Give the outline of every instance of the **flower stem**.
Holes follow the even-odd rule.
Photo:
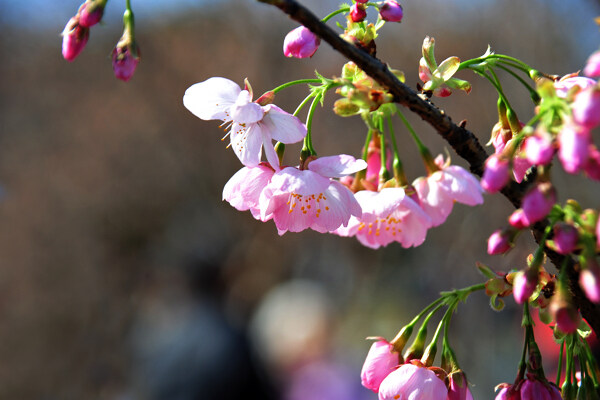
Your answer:
[[[350,10],[350,7],[346,5],[342,5],[339,9],[332,12],[323,18],[322,17],[321,22],[325,23],[335,16],[342,13],[347,12]]]
[[[311,93],[304,99],[296,109],[293,114],[293,116],[297,116],[298,114],[301,110],[315,94]]]
[[[425,146],[416,133],[413,128],[404,115],[401,111],[399,107],[396,105],[397,114],[404,124],[409,131],[420,153],[425,164],[427,170],[430,175],[439,170],[439,167],[435,163],[428,148]]]
[[[298,84],[320,83],[323,82],[319,79],[315,78],[310,78],[312,79],[305,79],[297,80],[285,83],[273,89],[272,92],[275,94],[284,89]]]
[[[316,152],[313,147],[312,140],[312,123],[314,112],[318,103],[321,99],[321,95],[317,94],[313,100],[309,109],[306,122],[307,133],[304,139],[304,145],[302,150],[302,154],[307,154],[312,156],[316,156]]]
[[[540,96],[539,95],[536,90],[521,77],[515,73],[515,72],[504,66],[499,64],[498,67],[499,68],[505,71],[511,75],[516,79],[529,91],[531,99],[535,105],[538,105],[541,100]]]
[[[401,187],[408,186],[408,181],[404,172],[402,163],[400,159],[398,150],[392,121],[391,117],[388,117],[387,121],[391,139],[393,152],[393,170],[397,185]]]
[[[556,380],[555,382],[557,386],[558,385],[560,384],[560,380],[562,373],[562,367],[564,355],[565,341],[564,337],[560,345],[559,355],[557,371]]]

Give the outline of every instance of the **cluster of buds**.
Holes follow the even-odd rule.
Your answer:
[[[108,0],[86,0],[80,7],[76,15],[69,20],[62,33],[62,55],[68,61],[73,61],[81,52],[84,48],[89,38],[90,28],[100,22],[103,16],[105,7]],[[119,79],[127,81],[131,78],[140,59],[139,49],[134,38],[134,17],[127,1],[127,7],[123,17],[124,25],[123,35],[115,47],[112,52],[112,61],[114,74]]]

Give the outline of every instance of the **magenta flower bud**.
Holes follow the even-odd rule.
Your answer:
[[[545,132],[541,132],[527,138],[524,143],[524,150],[526,158],[531,164],[538,165],[547,165],[552,159],[554,155],[554,149],[551,136]]]
[[[528,192],[524,197],[522,203],[522,207],[524,215],[529,223],[531,224],[541,220],[547,216],[556,202],[556,193],[551,184],[546,182],[547,183],[540,183],[530,190]]]
[[[600,152],[596,147],[592,145],[589,150],[589,155],[587,160],[584,166],[584,170],[587,176],[593,180],[600,181]]]
[[[535,291],[538,283],[538,274],[533,274],[527,273],[523,271],[519,271],[515,276],[513,282],[513,295],[515,300],[518,304],[522,304],[528,301],[528,300]],[[531,277],[528,275],[532,275]]]
[[[600,77],[600,49],[590,55],[588,59],[585,67],[583,72],[586,76],[593,77]]]
[[[312,57],[317,50],[320,44],[320,38],[318,37],[307,28],[303,26],[301,26],[294,29],[287,34],[284,40],[283,48],[283,52],[286,57],[305,58]]]
[[[501,254],[505,253],[511,249],[511,233],[507,230],[497,230],[490,235],[488,242],[488,254],[492,255]]]
[[[581,271],[579,279],[579,283],[584,292],[590,301],[596,303],[600,303],[600,268],[596,262],[589,262],[586,268]]]
[[[364,363],[361,372],[361,382],[363,386],[377,393],[381,383],[399,364],[399,354],[394,352],[393,351],[393,346],[384,339],[380,339],[372,344]]]
[[[411,364],[404,364],[389,374],[381,384],[379,394],[379,400],[417,399],[428,400],[443,400],[447,398],[448,391],[443,381],[432,371],[427,368],[418,366]]]
[[[509,171],[509,161],[496,154],[494,154],[486,160],[484,172],[480,183],[481,183],[482,188],[491,193],[501,190],[507,183],[510,178]]]
[[[368,2],[368,0],[355,0],[356,3],[359,3],[364,4]]]
[[[600,88],[596,86],[578,92],[572,104],[573,119],[578,124],[588,129],[592,129],[599,125],[600,125]]]
[[[538,380],[528,378],[522,385],[520,391],[520,400],[562,400],[560,392],[555,386],[547,382],[542,382]]]
[[[403,10],[400,4],[394,0],[386,0],[380,9],[380,16],[383,20],[393,22],[401,22],[403,15]]]
[[[576,228],[569,224],[565,223],[558,223],[553,227],[554,233],[554,237],[553,239],[556,251],[560,254],[566,255],[574,251],[577,245],[578,239],[578,233]]]
[[[520,400],[520,393],[515,391],[512,391],[510,385],[509,387],[505,387],[501,389],[499,393],[496,395],[495,400]]]
[[[134,73],[140,58],[138,46],[121,46],[117,45],[113,50],[112,55],[112,64],[115,77],[126,82],[130,80]]]
[[[350,16],[353,22],[359,22],[363,21],[366,17],[366,11],[363,5],[358,3],[356,3],[351,6],[350,11]]]
[[[579,325],[580,321],[580,316],[578,310],[571,307],[562,307],[556,309],[553,313],[557,328],[562,332],[567,334],[574,333]]]
[[[89,28],[97,24],[102,19],[106,2],[101,0],[97,1],[92,0],[88,0],[81,6],[79,10],[80,18],[80,24],[81,26]]]
[[[523,229],[529,226],[530,224],[526,217],[525,216],[522,209],[518,209],[515,211],[510,215],[508,220],[510,225],[518,229]]]
[[[582,129],[573,124],[569,123],[564,125],[558,137],[559,147],[559,158],[566,172],[573,174],[577,173],[585,164],[589,156],[589,149],[591,140],[589,130],[587,129]]]
[[[445,400],[473,400],[473,397],[468,387],[467,379],[463,371],[459,371],[457,372],[453,372],[448,376],[449,384],[447,399]]]
[[[80,25],[79,20],[79,15],[76,15],[69,20],[62,33],[63,38],[62,45],[62,56],[68,61],[73,61],[81,52],[84,48],[89,38],[89,29]]]

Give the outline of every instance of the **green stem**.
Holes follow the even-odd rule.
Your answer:
[[[458,300],[454,300],[449,306],[441,320],[438,325],[429,345],[427,347],[422,358],[422,362],[427,366],[431,366],[433,364],[437,350],[437,341],[439,340],[439,336],[442,330],[442,327],[446,326],[447,327],[455,309],[458,303]]]
[[[379,179],[380,185],[388,181],[390,177],[389,172],[387,168],[387,156],[386,151],[385,136],[383,130],[383,122],[381,119],[379,128],[380,136],[380,150],[381,164],[381,168],[379,172]]]
[[[316,152],[313,147],[312,140],[312,123],[314,112],[318,103],[321,99],[321,95],[316,95],[312,102],[308,112],[306,123],[307,133],[304,140],[304,145],[302,150],[302,154],[308,154],[312,156],[316,156]]]
[[[539,95],[535,89],[530,85],[521,77],[513,71],[508,68],[504,66],[499,64],[498,67],[499,68],[505,71],[511,75],[517,80],[529,91],[531,99],[536,106],[541,100],[540,96]]]
[[[564,352],[565,344],[565,340],[563,337],[562,343],[561,341],[560,347],[558,365],[557,371],[556,380],[555,382],[557,386],[559,386],[562,373],[562,368]]]
[[[335,16],[342,13],[347,12],[350,10],[350,7],[345,5],[346,6],[341,6],[339,9],[332,12],[323,18],[322,17],[321,22],[325,23]]]
[[[425,164],[427,170],[430,175],[439,170],[439,168],[434,162],[430,152],[420,139],[398,106],[396,105],[397,114],[404,124],[409,131],[413,140],[417,146]]]
[[[392,144],[393,153],[393,165],[394,177],[397,183],[400,187],[408,186],[408,181],[404,172],[402,163],[400,159],[398,150],[392,121],[391,116],[389,116],[387,120],[388,124],[388,128]]]
[[[311,93],[304,99],[296,109],[293,114],[293,116],[297,116],[298,114],[301,110],[315,94]]]
[[[284,89],[290,87],[294,85],[300,84],[321,83],[321,80],[316,78],[311,78],[313,79],[305,79],[297,80],[285,83],[271,90],[275,94]]]

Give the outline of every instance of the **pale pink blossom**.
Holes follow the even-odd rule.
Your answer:
[[[287,34],[284,40],[283,49],[284,54],[286,57],[305,58],[312,57],[317,50],[320,44],[320,38],[318,37],[307,28],[303,26],[301,26],[294,29]]]
[[[363,386],[377,393],[381,383],[399,364],[399,354],[393,351],[393,346],[383,338],[373,343],[367,355],[361,371],[361,382]]]
[[[563,77],[559,80],[554,83],[555,88],[557,96],[565,99],[570,91],[576,91],[573,88],[577,87],[577,90],[583,90],[595,85],[596,82],[592,79],[584,77],[579,76],[575,73],[576,74],[570,74]]]
[[[355,193],[355,197],[362,209],[362,216],[351,218],[347,227],[340,227],[335,233],[341,236],[354,236],[365,246],[375,249],[397,241],[404,247],[418,246],[424,242],[428,228],[432,226],[431,219],[414,200],[409,197],[403,188],[385,188],[378,192],[365,190]]]
[[[404,364],[396,370],[390,373],[383,381],[380,386],[379,393],[379,400],[446,400],[448,393],[445,383],[432,371],[424,367],[420,367],[412,364]]]
[[[573,120],[579,125],[588,129],[592,129],[600,125],[600,86],[597,85],[578,92],[572,104]]]
[[[255,167],[244,167],[234,174],[226,184],[223,190],[223,199],[230,203],[236,209],[242,211],[250,210],[252,214],[256,219],[260,219],[260,214],[259,201],[262,190],[267,186],[275,172],[268,164],[262,163]]]
[[[319,158],[309,163],[308,169],[302,170],[290,167],[283,168],[272,176],[271,180],[261,193],[259,203],[261,221],[273,219],[280,235],[288,231],[297,232],[310,228],[319,232],[330,232],[347,225],[351,216],[360,217],[362,213],[360,206],[349,189],[341,183],[329,178],[345,176],[366,168],[366,162],[346,155]]]
[[[591,54],[587,61],[586,65],[583,71],[586,76],[593,77],[600,77],[600,49]]]
[[[295,143],[302,140],[306,135],[306,127],[298,118],[289,114],[272,104],[263,106],[251,101],[251,95],[248,90],[243,90],[234,82],[228,79],[220,77],[215,77],[193,85],[186,90],[183,100],[185,107],[198,117],[204,120],[221,120],[225,123],[231,123],[230,138],[233,150],[243,164],[249,167],[254,167],[259,164],[263,147],[268,162],[274,169],[279,170],[279,160],[272,144],[272,139],[284,143]]]
[[[482,190],[480,183],[473,175],[460,166],[450,165],[444,161],[441,155],[436,158],[435,162],[440,169],[427,177],[421,177],[416,179],[413,183],[423,210],[431,217],[433,226],[437,226],[443,223],[451,212],[455,201],[456,202],[472,206],[483,203]]]
[[[559,150],[558,154],[562,165],[566,172],[573,174],[577,173],[583,168],[587,161],[589,154],[591,139],[589,130],[576,125],[571,122],[567,122],[562,128],[558,136]]]
[[[532,165],[547,165],[552,159],[554,155],[554,149],[552,139],[549,133],[540,131],[524,140],[523,148],[526,158]]]

